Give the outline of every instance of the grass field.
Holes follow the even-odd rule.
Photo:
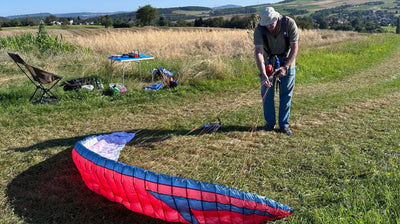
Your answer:
[[[66,41],[80,47],[74,50],[51,53],[4,48],[0,49],[0,141],[2,146],[0,152],[0,223],[163,223],[158,220],[134,213],[91,192],[83,183],[71,157],[71,153],[74,143],[90,135],[120,131],[137,132],[137,136],[122,151],[119,161],[161,173],[221,184],[266,196],[294,208],[296,213],[276,223],[400,223],[400,189],[400,63],[400,37],[394,34],[377,34],[361,35],[356,33],[301,30],[300,50],[297,62],[296,84],[290,121],[294,136],[288,137],[276,132],[253,131],[253,127],[264,125],[258,76],[253,56],[252,33],[246,30],[174,29],[147,29],[110,29],[48,30],[51,35],[62,35]],[[64,92],[61,87],[56,90],[62,101],[53,104],[33,105],[27,101],[35,89],[7,55],[7,51],[17,51],[29,63],[64,76],[65,80],[92,75],[99,75],[107,86],[109,79],[109,55],[125,53],[137,49],[142,53],[154,56],[153,67],[162,66],[176,73],[180,85],[175,89],[165,88],[157,92],[145,92],[140,87],[151,84],[149,69],[143,63],[143,80],[141,80],[136,66],[131,66],[126,70],[125,83],[129,91],[123,95],[94,92]],[[204,124],[216,121],[218,116],[222,122],[222,132],[197,135]],[[0,31],[1,37],[20,35],[21,31]],[[115,81],[120,78],[122,67],[116,64],[114,68]]]

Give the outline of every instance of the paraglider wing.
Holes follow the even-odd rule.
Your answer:
[[[157,173],[133,166],[124,164],[116,161],[124,145],[134,137],[134,133],[117,132],[109,135],[92,136],[76,143],[72,152],[73,160],[79,171],[85,184],[93,191],[111,200],[122,204],[130,210],[167,221],[185,223],[250,223],[258,223],[283,218],[293,213],[293,209],[288,206],[259,195],[220,185]]]

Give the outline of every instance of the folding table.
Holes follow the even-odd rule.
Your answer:
[[[130,57],[127,55],[114,55],[107,58],[111,60],[110,67],[110,83],[112,80],[112,75],[113,71],[112,67],[113,65],[116,61],[124,63],[122,65],[123,70],[122,79],[122,84],[124,84],[124,78],[125,62],[129,63],[130,62],[138,62],[139,64],[139,68],[140,78],[142,78],[141,73],[141,61],[151,60],[152,60],[154,59],[154,57],[142,54],[138,54],[137,57]],[[151,61],[150,62],[151,72],[152,70],[152,66]],[[152,75],[152,82],[154,78],[152,73]]]

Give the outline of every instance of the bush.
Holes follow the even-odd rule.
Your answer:
[[[29,33],[16,36],[13,36],[5,38],[0,38],[0,48],[9,48],[16,51],[20,51],[25,52],[38,50],[42,53],[46,52],[49,53],[56,53],[62,51],[73,51],[77,48],[73,45],[63,41],[64,39],[61,34],[61,37],[55,36],[50,36],[47,32],[43,23],[40,23],[39,30],[36,36]]]

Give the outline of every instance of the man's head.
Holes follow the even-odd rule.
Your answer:
[[[273,30],[275,27],[280,16],[280,13],[274,10],[274,8],[270,7],[266,7],[260,14],[260,22],[259,22],[261,26],[266,26],[269,30]]]

